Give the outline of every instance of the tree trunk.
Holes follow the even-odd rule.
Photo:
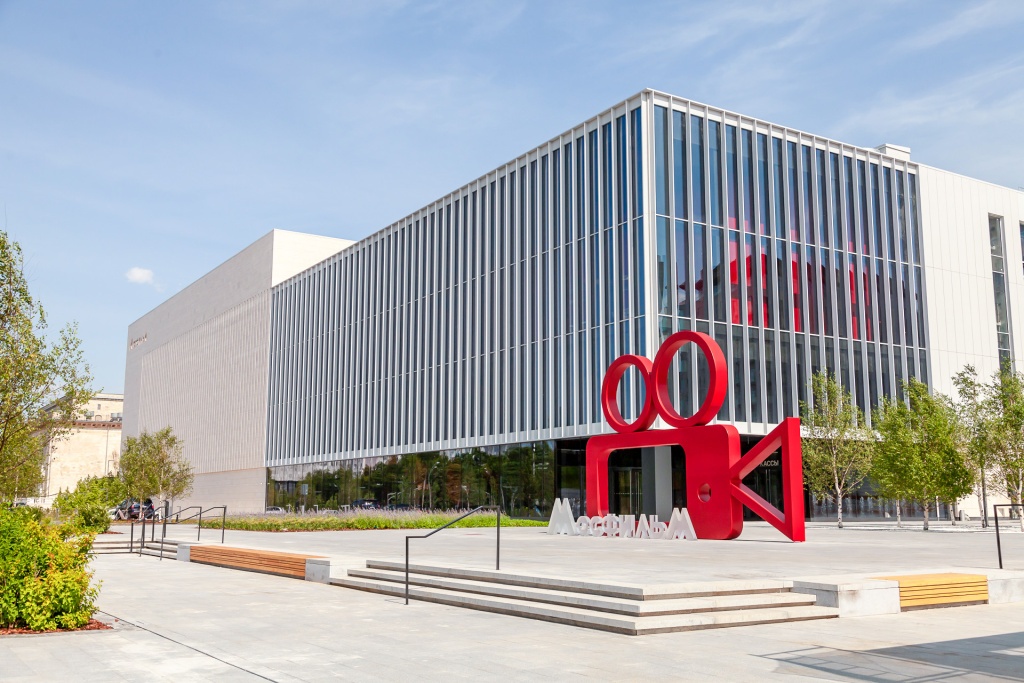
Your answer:
[[[837,490],[836,494],[838,523],[838,528],[843,529],[843,497],[841,491]]]
[[[897,524],[897,528],[902,528],[901,509],[901,501],[896,499],[896,508]]]
[[[923,530],[928,532],[929,528],[929,509],[930,505],[927,499],[923,500],[924,518]]]

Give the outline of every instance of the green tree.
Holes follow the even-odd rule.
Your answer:
[[[962,434],[961,447],[967,461],[975,471],[975,492],[978,498],[979,509],[982,510],[983,519],[987,519],[987,486],[991,471],[991,426],[990,403],[985,400],[986,387],[979,382],[975,368],[968,364],[952,378],[958,394],[956,408]]]
[[[79,481],[73,492],[63,491],[56,496],[54,507],[62,516],[86,530],[101,533],[107,531],[110,525],[109,510],[123,501],[127,494],[125,484],[118,477],[108,476],[106,477],[87,477]]]
[[[191,493],[194,476],[191,464],[183,457],[181,440],[174,435],[170,426],[155,432],[143,432],[137,437],[127,437],[120,461],[119,478],[123,481],[130,496],[140,500],[156,497],[170,501]]]
[[[20,246],[0,230],[0,503],[20,496],[33,494],[41,483],[44,457],[43,446],[64,436],[93,393],[89,386],[91,382],[88,366],[84,363],[80,340],[73,324],[62,329],[53,343],[46,340],[48,326],[44,310],[31,296],[24,273],[24,263]]]
[[[864,417],[849,393],[839,383],[833,375],[818,373],[812,377],[813,407],[801,402],[802,425],[808,434],[802,443],[805,482],[812,493],[836,500],[838,528],[843,528],[843,499],[864,480],[870,470],[874,452],[872,434],[866,429]]]
[[[954,501],[970,493],[974,482],[973,471],[966,461],[961,448],[961,436],[956,412],[951,401],[944,395],[930,393],[926,385],[913,378],[903,386],[908,401],[884,400],[877,412],[874,422],[879,436],[874,461],[873,474],[882,491],[890,497],[916,499],[924,508],[924,531],[929,529],[929,512],[935,500]]]
[[[1024,491],[1024,375],[1011,369],[1007,363],[1002,368],[984,388],[984,400],[988,417],[988,451],[996,471],[994,480],[999,491],[1007,496],[1012,503],[1021,504]],[[1021,529],[1024,530],[1024,515],[1020,515]]]

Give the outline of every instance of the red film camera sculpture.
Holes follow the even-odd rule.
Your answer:
[[[587,515],[602,516],[609,514],[608,464],[611,453],[621,449],[679,445],[685,453],[686,491],[687,509],[698,538],[722,540],[736,538],[742,531],[744,505],[793,541],[802,542],[805,538],[800,422],[798,418],[786,418],[746,454],[741,456],[739,433],[732,425],[708,425],[722,407],[728,387],[728,369],[722,350],[711,336],[696,331],[680,331],[667,338],[652,361],[645,357],[629,354],[618,357],[607,370],[601,390],[601,402],[607,422],[618,433],[593,437],[588,442],[586,453]],[[669,367],[677,351],[688,342],[694,343],[708,360],[709,386],[707,395],[695,414],[684,419],[672,406],[667,381]],[[783,513],[741,481],[779,448],[781,455]],[[639,415],[632,423],[624,420],[616,404],[619,380],[631,365],[639,371],[645,384],[645,399]],[[662,430],[648,430],[659,414],[672,428]]]

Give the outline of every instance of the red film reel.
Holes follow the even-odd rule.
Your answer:
[[[685,330],[669,336],[658,350],[653,363],[645,357],[629,354],[621,356],[614,361],[607,371],[602,384],[601,399],[604,414],[609,425],[618,433],[631,433],[648,430],[659,414],[669,425],[678,428],[705,425],[715,417],[723,404],[728,387],[728,373],[726,360],[721,349],[712,337],[700,332]],[[694,343],[703,353],[708,362],[709,376],[709,387],[707,395],[698,410],[690,417],[683,418],[672,405],[668,387],[668,371],[677,351],[689,342]],[[645,389],[644,403],[637,419],[630,423],[625,421],[617,406],[618,385],[622,376],[630,366],[635,367],[643,377]]]

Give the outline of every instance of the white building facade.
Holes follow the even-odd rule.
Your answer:
[[[607,431],[597,400],[605,368],[623,352],[652,356],[661,340],[680,328],[704,331],[718,339],[730,366],[731,388],[718,420],[734,424],[751,442],[809,399],[810,376],[824,370],[835,374],[867,413],[883,399],[902,396],[902,383],[913,376],[949,394],[952,376],[969,362],[985,377],[1024,351],[1014,311],[1024,305],[1024,193],[918,165],[903,147],[866,149],[646,90],[351,246],[335,244],[287,274],[197,316],[189,296],[209,305],[215,271],[133,325],[129,338],[151,337],[129,353],[125,430],[174,425],[211,484],[195,496],[223,504],[227,489],[260,487],[261,496],[245,494],[250,508],[266,503],[337,506],[362,498],[383,503],[464,505],[500,501],[514,514],[544,514],[555,496],[582,502],[585,438]],[[644,453],[626,454],[613,466],[613,508],[643,511]],[[702,359],[683,351],[672,375],[680,413],[693,412],[707,383]],[[641,388],[628,382],[620,394],[624,416],[637,411]],[[197,408],[164,389],[169,376],[205,402]],[[238,333],[251,356],[226,358],[223,342]],[[770,467],[751,482],[770,500],[777,497]],[[867,492],[852,513],[884,514],[884,505]],[[682,494],[682,452],[673,453],[673,491]]]

